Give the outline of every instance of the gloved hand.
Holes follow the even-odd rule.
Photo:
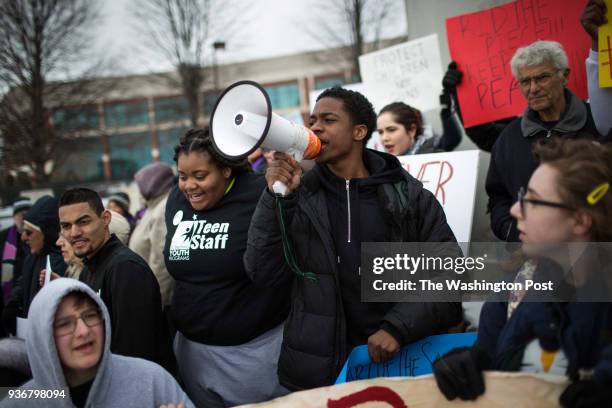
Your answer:
[[[457,69],[457,63],[453,61],[448,65],[448,68],[444,76],[442,81],[442,85],[445,91],[450,91],[454,93],[456,86],[460,84],[463,76],[463,73]]]
[[[440,390],[448,400],[453,400],[458,397],[463,400],[474,400],[485,392],[485,386],[482,371],[489,366],[489,358],[486,353],[475,347],[469,348],[457,348],[450,351],[450,352],[434,361],[433,366],[433,372],[437,383]]]
[[[612,405],[612,389],[598,383],[593,380],[579,380],[571,384],[565,389],[560,398],[560,405],[567,408],[585,408],[606,407]]]

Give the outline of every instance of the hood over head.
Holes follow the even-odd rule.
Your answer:
[[[105,330],[103,352],[96,376],[90,390],[88,401],[95,400],[95,395],[107,392],[110,385],[110,375],[108,371],[111,355],[110,351],[111,335],[110,317],[106,307],[98,295],[87,285],[77,280],[66,278],[58,278],[45,285],[35,297],[30,307],[28,315],[28,333],[26,343],[27,352],[35,386],[39,389],[68,389],[57,350],[53,333],[53,325],[56,312],[60,303],[64,297],[73,292],[83,292],[89,296],[99,308],[104,319]],[[63,401],[66,407],[72,406],[69,398],[64,398]],[[61,398],[54,401],[62,401]]]
[[[55,249],[55,244],[58,238],[60,228],[58,210],[59,212],[58,200],[54,197],[46,195],[37,200],[31,208],[29,209],[24,217],[24,221],[28,223],[35,228],[42,232],[44,236],[44,248],[46,253],[50,253],[52,249]]]

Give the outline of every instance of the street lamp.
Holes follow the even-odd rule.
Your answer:
[[[225,50],[225,42],[221,41],[215,41],[213,44],[213,53],[214,85],[214,89],[215,93],[217,93],[219,89],[219,78],[218,73],[217,54],[217,50]]]

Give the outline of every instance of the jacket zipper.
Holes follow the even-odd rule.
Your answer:
[[[346,186],[347,206],[348,227],[347,242],[350,243],[351,241],[351,217],[350,196],[350,180],[345,180]]]

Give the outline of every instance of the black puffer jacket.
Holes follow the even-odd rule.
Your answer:
[[[340,287],[339,270],[325,192],[317,172],[311,171],[305,174],[295,193],[283,199],[284,217],[298,263],[302,270],[317,274],[317,281],[296,277],[293,282],[291,311],[285,326],[284,336],[279,363],[279,377],[281,384],[292,390],[312,388],[333,384],[347,356],[346,321]],[[395,184],[380,184],[378,194],[386,227],[387,241],[455,242],[455,238],[447,223],[441,206],[432,194],[423,188],[421,183],[402,170],[403,179]],[[246,272],[256,283],[273,285],[292,272],[284,262],[280,230],[275,207],[275,198],[265,190],[252,218],[245,257]],[[430,335],[443,332],[461,320],[461,308],[459,303],[392,303],[383,320],[390,323],[406,344]],[[366,150],[366,155],[379,155],[392,166],[401,166],[396,158],[384,153]]]

